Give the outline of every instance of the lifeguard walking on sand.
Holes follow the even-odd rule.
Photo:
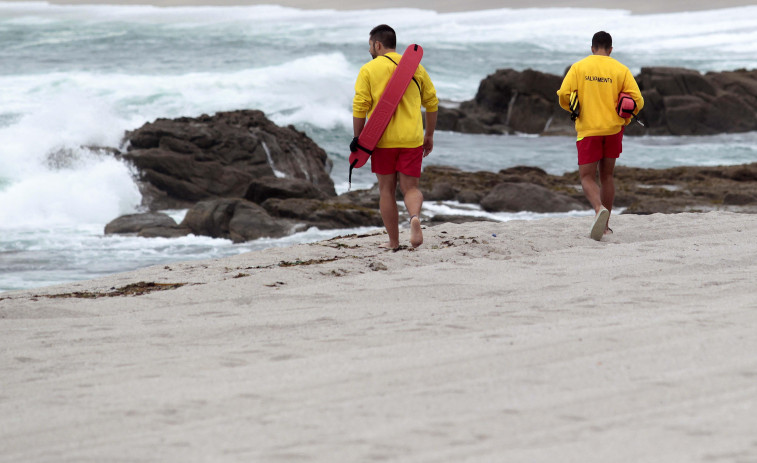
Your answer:
[[[604,235],[612,233],[609,223],[615,192],[613,174],[616,160],[622,151],[622,141],[625,126],[631,122],[631,118],[622,118],[616,109],[620,93],[628,94],[636,103],[636,113],[642,109],[644,101],[636,81],[628,68],[610,56],[613,49],[610,33],[600,31],[593,35],[591,50],[593,54],[571,65],[557,93],[560,106],[571,112],[571,118],[575,120],[579,170],[583,191],[596,213],[590,235],[592,239],[601,240]],[[600,186],[596,183],[597,169],[599,170]]]
[[[438,100],[432,81],[422,65],[418,65],[413,78],[414,83],[410,83],[376,147],[371,155],[371,169],[377,176],[380,194],[380,212],[390,241],[382,246],[395,250],[399,248],[398,210],[395,195],[398,182],[404,197],[404,202],[410,217],[411,236],[409,241],[413,247],[421,246],[423,239],[420,218],[423,196],[418,187],[422,161],[433,150],[433,136],[437,121]],[[356,152],[357,140],[366,124],[366,117],[370,117],[402,57],[396,51],[396,33],[389,25],[379,25],[369,33],[369,51],[374,60],[363,65],[357,77],[353,102],[353,120],[354,138],[350,146],[351,152]],[[426,125],[424,134],[421,106],[426,109]]]

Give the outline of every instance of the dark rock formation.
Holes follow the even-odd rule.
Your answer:
[[[737,166],[701,167],[678,167],[666,169],[646,169],[617,166],[614,175],[616,189],[615,206],[625,208],[624,213],[644,214],[720,210],[757,213],[757,163]],[[460,200],[463,192],[473,197],[481,197],[482,207],[490,207],[484,204],[494,198],[491,194],[505,185],[513,192],[504,197],[518,198],[519,204],[508,206],[511,211],[520,210],[548,212],[560,210],[557,203],[553,202],[549,197],[570,198],[568,209],[591,209],[581,189],[578,171],[558,176],[548,174],[541,169],[530,167],[517,167],[497,172],[467,172],[445,166],[427,166],[421,178],[421,190],[434,192],[436,184],[445,184],[445,189],[451,189],[454,199]],[[529,203],[534,185],[547,190],[541,201],[543,205]],[[514,189],[517,184],[521,185],[520,189]]]
[[[201,201],[188,211],[181,225],[195,234],[200,235],[230,239],[235,242],[242,242],[265,237],[277,238],[313,227],[322,229],[351,228],[367,226],[382,226],[382,221],[377,207],[365,207],[344,200],[332,199],[325,200],[302,198],[269,198],[260,205],[240,198],[222,199]]]
[[[269,199],[276,198],[281,199],[296,198],[319,199],[325,199],[330,196],[310,182],[306,180],[291,178],[262,177],[252,181],[244,195],[244,199],[260,204]]]
[[[458,199],[454,186],[452,184],[445,182],[438,182],[433,184],[433,189],[430,191],[424,192],[424,199],[434,201],[445,201],[454,200]],[[480,202],[477,200],[475,201],[460,201],[463,202]]]
[[[481,207],[488,212],[516,212],[520,211],[543,212],[566,212],[585,209],[584,205],[577,200],[539,185],[531,183],[524,183],[504,182],[496,185],[480,202]]]
[[[452,215],[438,214],[423,221],[423,225],[431,227],[447,223],[452,223],[459,224],[473,222],[496,222],[495,220],[485,217],[466,215]]]
[[[645,99],[645,106],[639,116],[649,127],[645,129],[635,124],[629,126],[628,134],[703,135],[743,132],[757,130],[757,70],[747,71],[711,72],[703,75],[696,71],[680,68],[651,67],[642,69],[637,81]]]
[[[742,132],[757,130],[757,70],[742,70],[702,74],[696,71],[681,68],[645,67],[636,78],[645,100],[645,105],[639,116],[646,125],[632,124],[627,127],[627,135],[651,134],[656,135],[701,135]],[[558,106],[556,92],[561,85],[562,77],[531,70],[521,72],[507,69],[499,70],[482,81],[474,100],[461,103],[458,108],[440,108],[437,129],[473,133],[509,133],[516,132],[548,135],[553,134],[574,135],[575,131],[566,111]]]
[[[378,184],[374,184],[373,188],[362,190],[357,190],[349,191],[340,195],[334,199],[335,202],[345,204],[349,204],[366,208],[375,209],[379,209],[379,195]]]
[[[723,210],[753,213],[757,212],[757,163],[743,165],[710,167],[679,167],[667,169],[645,169],[625,167],[616,168],[615,182],[617,191],[616,204],[627,208],[626,213],[636,213],[641,214],[661,212],[666,213],[697,211]]]
[[[106,233],[140,233],[146,236],[174,236],[187,233],[228,239],[239,242],[265,237],[280,237],[314,226],[324,229],[382,225],[378,205],[378,193],[375,189],[348,193],[337,199],[328,171],[331,167],[326,154],[305,135],[291,128],[278,128],[259,111],[237,111],[196,118],[162,119],[127,134],[128,152],[119,154],[137,167],[145,204],[152,208],[190,208],[180,227],[165,214],[146,214],[119,218],[106,227]]]
[[[105,235],[112,234],[134,234],[144,237],[175,237],[184,236],[192,232],[189,229],[178,226],[174,219],[163,213],[157,213],[149,212],[147,213],[129,214],[115,219],[106,225],[104,231]]]
[[[105,233],[137,233],[141,236],[179,236],[189,233],[230,239],[239,242],[265,237],[280,237],[314,226],[324,229],[381,226],[382,222],[378,208],[378,192],[374,189],[354,191],[328,199],[270,197],[260,205],[240,198],[201,201],[189,211],[180,226],[164,214],[138,214],[122,217],[108,224]],[[757,163],[738,166],[712,167],[679,167],[667,169],[643,169],[618,166],[615,172],[616,195],[615,207],[625,209],[624,213],[646,214],[720,210],[757,213]],[[421,179],[421,188],[424,192],[436,192],[437,196],[426,194],[426,200],[456,200],[469,203],[479,203],[483,209],[490,211],[562,212],[572,210],[591,209],[581,189],[577,171],[558,176],[548,174],[540,168],[521,166],[502,170],[498,172],[468,172],[446,166],[427,166]],[[424,223],[429,226],[444,222],[460,222],[489,219],[461,215],[426,219]]]
[[[276,172],[290,179],[299,179],[309,182],[326,196],[335,196],[333,182],[329,175],[331,164],[325,152],[308,137],[292,127],[279,127],[266,118],[263,112],[252,110],[217,113],[213,116],[204,115],[197,118],[159,119],[125,135],[127,152],[122,155],[137,168],[142,188],[144,205],[151,210],[189,207],[198,201],[221,198],[241,198],[246,194],[252,181],[267,177],[276,177]]]
[[[309,199],[292,198],[286,199],[271,198],[265,201],[262,205],[271,215],[279,217],[292,219],[305,224],[323,229],[350,228],[368,226],[381,226],[383,223],[377,207],[365,207],[345,201],[324,201]]]
[[[272,217],[260,206],[244,199],[234,198],[201,201],[188,211],[180,226],[190,229],[194,234],[220,238],[230,239],[235,242],[242,242],[263,237],[282,237],[302,229],[295,222],[285,219]]]
[[[567,115],[557,102],[556,92],[562,81],[561,77],[529,69],[521,72],[510,69],[499,70],[483,79],[474,100],[461,103],[458,108],[440,108],[437,125],[437,129],[473,133],[484,133],[493,134],[518,132],[527,133],[562,133],[572,129],[572,123]]]
[[[503,170],[497,173],[485,171],[471,172],[464,171],[457,168],[445,166],[426,166],[421,177],[420,186],[426,200],[454,200],[464,203],[479,203],[498,185],[505,182],[525,182],[547,187],[551,186],[549,179],[553,178],[540,168],[521,166]]]

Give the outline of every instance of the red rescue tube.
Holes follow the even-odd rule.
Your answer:
[[[421,46],[416,44],[411,44],[405,51],[370,117],[358,138],[358,149],[351,153],[349,158],[350,168],[350,183],[353,168],[359,168],[365,165],[383,134],[416,71],[423,55],[423,50]]]

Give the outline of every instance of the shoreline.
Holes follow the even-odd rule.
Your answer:
[[[164,462],[225,459],[233,453],[235,461],[364,461],[377,458],[410,461],[654,461],[662,458],[689,462],[737,452],[745,462],[757,458],[753,440],[755,396],[754,376],[757,372],[753,278],[757,271],[756,214],[712,213],[614,217],[615,234],[598,243],[586,237],[592,218],[443,225],[424,230],[425,244],[417,250],[381,251],[382,234],[347,236],[311,244],[265,250],[222,259],[163,265],[74,284],[0,294],[0,324],[5,335],[0,360],[5,365],[0,410],[0,449],[13,461],[104,461],[116,454],[128,462],[156,459]],[[152,283],[164,289],[129,296]]]
[[[329,0],[319,1],[317,7],[313,7],[313,2],[308,0],[220,0],[216,1],[204,0],[45,0],[46,3],[58,5],[149,5],[159,7],[220,6],[237,6],[276,5],[293,8],[308,9],[361,10],[392,8],[411,8],[429,10],[445,13],[510,8],[516,9],[531,8],[582,8],[627,10],[635,14],[675,13],[680,12],[712,10],[747,6],[754,6],[754,2],[747,0],[722,0],[715,5],[709,1],[702,0],[661,2],[652,0],[638,0],[634,2],[605,2],[597,0],[578,0],[574,1],[560,0],[510,0],[506,2],[500,2],[493,0],[475,0],[463,3],[451,0],[424,0],[413,2],[410,6],[405,2],[398,0],[385,0],[379,3],[362,0],[353,1],[348,5],[338,0]],[[16,2],[37,2],[40,0],[12,0]]]

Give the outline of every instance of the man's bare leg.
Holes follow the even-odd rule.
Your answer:
[[[579,165],[579,174],[583,191],[586,197],[595,211],[595,214],[599,212],[602,205],[602,200],[600,194],[600,188],[596,181],[596,177],[598,162],[594,162],[594,163]]]
[[[423,242],[423,238],[421,224],[419,216],[421,211],[423,200],[422,192],[418,188],[419,182],[419,178],[406,175],[399,172],[399,178],[400,188],[403,194],[406,208],[411,218],[410,223],[411,233],[410,242],[413,247],[419,247]]]
[[[395,249],[399,248],[398,212],[396,200],[397,173],[386,175],[377,174],[380,196],[380,211],[390,242],[381,246],[391,249]]]
[[[609,211],[603,207],[600,192],[600,188],[596,181],[596,175],[598,162],[587,164],[579,166],[579,173],[584,193],[594,209],[596,213],[594,222],[590,234],[591,238],[599,241],[607,230],[607,221],[609,218]]]
[[[604,158],[599,161],[599,173],[601,185],[600,190],[601,203],[611,213],[615,195],[614,176],[615,158]],[[605,234],[611,233],[609,226],[609,218]]]

